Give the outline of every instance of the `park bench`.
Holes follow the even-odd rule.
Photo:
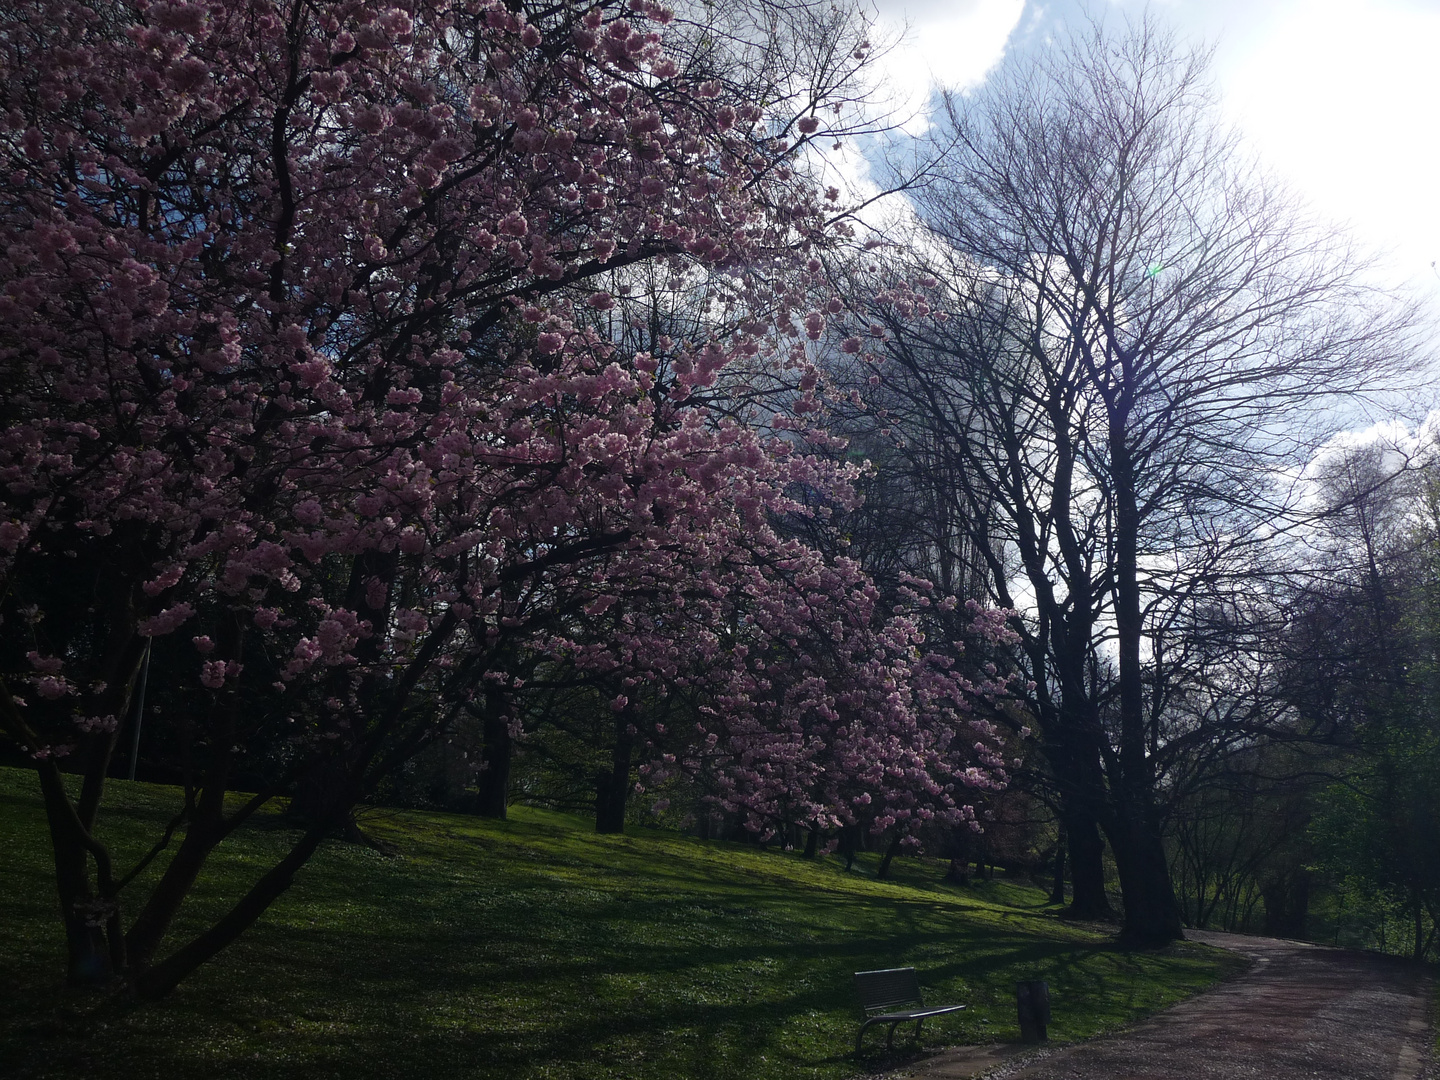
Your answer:
[[[860,1054],[864,1033],[870,1025],[883,1022],[890,1024],[887,1040],[887,1051],[893,1049],[893,1037],[897,1024],[912,1020],[916,1021],[915,1038],[919,1038],[924,1019],[964,1009],[964,1005],[925,1007],[921,996],[916,972],[913,967],[854,972],[856,990],[866,1017],[857,1036],[856,1054]]]

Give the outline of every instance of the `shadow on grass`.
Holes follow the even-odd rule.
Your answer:
[[[42,823],[35,800],[11,789],[0,795],[0,840],[16,871],[0,887],[0,965],[14,976],[0,1022],[0,1061],[16,1080],[202,1075],[213,1078],[555,1078],[559,1080],[732,1080],[843,1079],[858,1069],[849,1055],[859,1023],[851,971],[912,964],[934,1001],[970,1002],[971,1010],[926,1026],[927,1041],[988,1041],[1005,1036],[1015,978],[1049,978],[1059,1001],[1086,1001],[1090,1028],[1134,1018],[1116,987],[1145,987],[1178,974],[1198,984],[1207,978],[1205,964],[1127,957],[1096,937],[1031,910],[1004,909],[948,892],[851,877],[834,864],[663,835],[597,839],[549,818],[496,823],[434,815],[375,814],[366,823],[406,850],[402,859],[340,844],[325,847],[257,928],[159,1005],[97,1004],[53,989],[62,963]],[[200,890],[187,928],[196,929],[285,845],[284,830],[253,829],[239,833]],[[143,851],[145,829],[165,820],[171,792],[121,784],[111,828],[120,854]]]

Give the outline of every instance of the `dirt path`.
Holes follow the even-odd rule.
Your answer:
[[[959,1049],[921,1063],[912,1074],[918,1080],[951,1080],[978,1075],[997,1080],[1386,1080],[1440,1080],[1432,1056],[1428,980],[1407,965],[1379,957],[1295,942],[1207,932],[1189,932],[1186,936],[1239,952],[1257,961],[1249,972],[1120,1034],[1073,1047],[1003,1060]]]

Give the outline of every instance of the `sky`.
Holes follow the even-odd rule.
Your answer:
[[[1322,216],[1348,226],[1364,245],[1387,253],[1387,280],[1440,298],[1440,271],[1431,266],[1440,258],[1440,0],[1150,0],[1151,12],[1197,42],[1215,45],[1214,71],[1225,111],[1263,158]],[[882,36],[908,32],[886,61],[894,88],[918,105],[934,83],[958,89],[977,86],[1008,50],[1042,46],[1058,30],[1091,14],[1140,14],[1143,0],[919,0],[877,0]],[[910,130],[923,127],[923,117],[917,117]]]

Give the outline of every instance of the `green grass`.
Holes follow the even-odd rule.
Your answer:
[[[8,1077],[388,1078],[525,1080],[842,1078],[884,1063],[872,1055],[858,1065],[849,1056],[858,1022],[849,976],[853,970],[913,964],[931,1001],[969,1003],[970,1009],[927,1026],[927,1045],[1015,1040],[1013,985],[1018,978],[1049,979],[1054,1007],[1052,1038],[1079,1039],[1116,1027],[1200,990],[1236,967],[1233,957],[1194,944],[1155,953],[1119,952],[1099,933],[1054,919],[1038,891],[1004,880],[964,889],[941,885],[936,863],[898,859],[893,883],[873,880],[870,862],[847,874],[840,863],[644,830],[623,837],[599,837],[579,818],[520,807],[503,823],[435,813],[370,810],[363,825],[399,854],[339,843],[322,849],[257,927],[161,1003],[141,1006],[77,996],[59,987],[64,968],[44,824],[33,774],[0,768],[0,1060]],[[192,928],[282,850],[288,836],[272,817],[232,838],[197,891]],[[172,788],[115,782],[108,792],[104,837],[124,860],[138,854],[179,798]]]

